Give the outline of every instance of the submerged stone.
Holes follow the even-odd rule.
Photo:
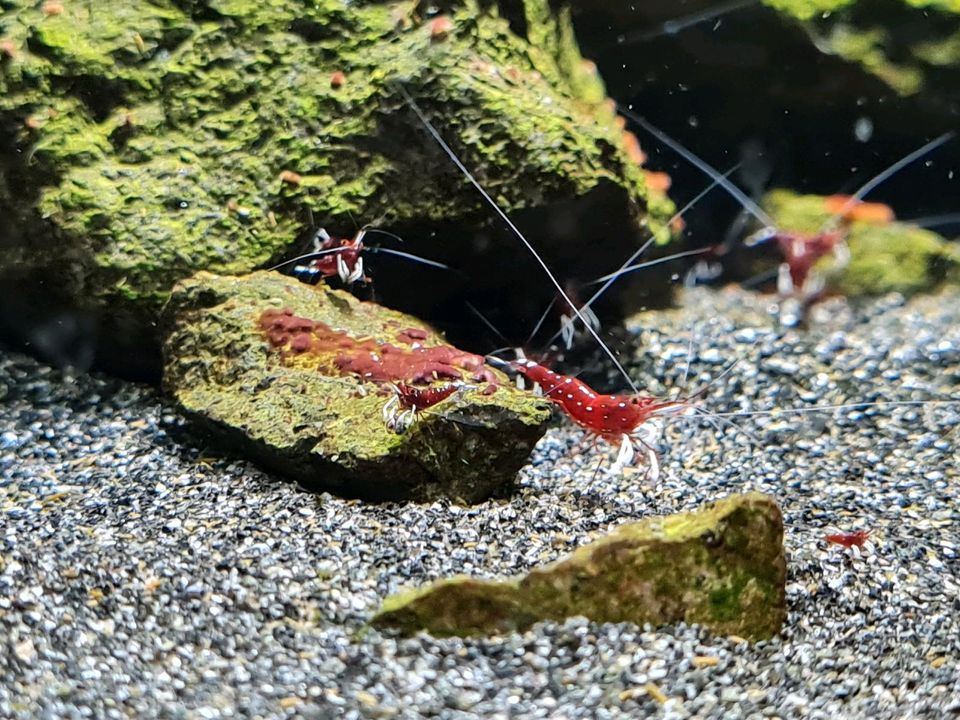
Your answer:
[[[624,525],[561,560],[534,570],[524,577],[501,581],[477,580],[465,577],[442,580],[422,589],[388,598],[372,623],[377,626],[396,629],[407,635],[423,629],[438,636],[487,634],[521,631],[537,621],[581,615],[595,621],[663,624],[681,622],[698,623],[718,633],[733,634],[756,640],[774,637],[785,619],[785,564],[782,515],[775,501],[765,494],[754,493],[727,498],[694,512],[647,519]]]
[[[324,285],[311,286],[277,273],[259,272],[239,278],[202,273],[177,285],[164,314],[164,387],[197,428],[228,448],[302,483],[308,488],[372,500],[405,499],[425,501],[446,496],[469,504],[507,490],[542,434],[551,411],[546,401],[517,391],[478,356],[450,346],[430,328],[413,318]],[[385,410],[396,393],[394,384],[429,392],[451,393],[440,402],[415,414],[415,421],[401,433],[385,421]]]
[[[506,212],[563,210],[565,234],[530,231],[549,257],[574,255],[584,271],[577,217],[589,225],[602,206],[612,250],[628,255],[644,225],[656,230],[673,211],[669,200],[647,188],[642,168],[630,158],[594,67],[579,56],[568,11],[538,0],[513,4],[510,18],[475,0],[452,5],[442,34],[417,4],[289,0],[131,0],[121,3],[65,2],[52,14],[34,0],[0,2],[0,236],[0,305],[20,298],[30,314],[58,314],[61,305],[91,311],[101,327],[101,356],[156,365],[155,320],[174,283],[200,270],[238,276],[297,252],[312,220],[336,233],[376,219],[421,244],[408,250],[466,268],[479,262],[471,231],[479,231],[492,212],[431,140],[398,89],[411,93]],[[506,304],[521,305],[524,269],[512,260],[523,252],[517,244],[493,272],[475,274],[479,280],[509,276]],[[404,285],[405,295],[425,296],[421,307],[437,307],[434,283],[422,282]],[[29,336],[35,321],[10,313],[15,330]]]

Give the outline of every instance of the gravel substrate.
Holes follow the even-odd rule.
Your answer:
[[[682,309],[643,317],[659,329],[639,331],[638,376],[656,393],[681,377],[692,323],[696,328],[690,388],[740,360],[699,403],[711,411],[781,409],[781,414],[734,418],[754,438],[697,424],[674,428],[664,442],[662,477],[653,485],[634,474],[592,477],[598,457],[575,429],[559,425],[541,442],[513,498],[465,508],[447,503],[370,505],[305,492],[244,462],[217,456],[184,440],[180,421],[152,389],[96,376],[73,377],[14,354],[0,359],[0,525],[3,545],[0,560],[0,718],[159,717],[578,717],[855,718],[939,717],[960,711],[960,459],[960,404],[882,406],[798,415],[786,409],[832,403],[956,398],[960,392],[960,296],[879,299],[853,311],[841,300],[826,304],[811,330],[778,330],[763,298],[738,291],[687,294]],[[756,489],[776,496],[785,511],[789,617],[780,640],[751,645],[686,626],[660,628],[593,624],[581,619],[537,625],[525,634],[474,640],[396,639],[363,628],[384,597],[398,588],[458,572],[501,577],[562,556],[595,534],[631,519],[689,509],[728,493]],[[874,535],[861,553],[823,542],[825,532],[871,529]]]

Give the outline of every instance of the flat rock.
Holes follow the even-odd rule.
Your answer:
[[[372,500],[408,499],[424,501],[446,496],[469,504],[507,490],[543,432],[551,410],[546,401],[517,391],[502,375],[485,365],[482,357],[458,350],[414,318],[322,285],[311,286],[277,273],[259,272],[240,277],[225,277],[202,272],[176,286],[164,315],[164,387],[195,427],[225,447],[303,483],[308,488]],[[395,394],[393,383],[404,383],[421,390],[459,387],[456,393],[417,415],[415,421],[403,433],[385,423],[384,409]]]
[[[699,623],[718,633],[736,635],[755,640],[775,636],[785,619],[785,567],[782,514],[774,500],[766,495],[754,493],[727,498],[695,512],[648,519],[621,526],[564,559],[536,569],[524,577],[496,582],[463,577],[441,580],[422,589],[388,598],[372,624],[396,629],[407,635],[422,629],[439,636],[485,634],[522,631],[537,621],[581,615],[595,621],[663,624],[676,622]]]

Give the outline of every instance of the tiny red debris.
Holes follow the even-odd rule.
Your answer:
[[[838,533],[825,535],[824,538],[827,542],[840,545],[846,548],[854,547],[862,547],[870,535],[871,531],[866,530],[849,533]]]
[[[436,41],[440,41],[445,40],[452,31],[454,27],[453,21],[448,16],[442,15],[433,19],[430,24],[430,32],[431,40]]]
[[[290,170],[283,170],[279,176],[280,180],[284,183],[293,186],[300,186],[303,177],[299,174]]]
[[[346,81],[346,77],[343,71],[336,71],[330,74],[330,82],[331,88],[336,90],[340,88],[344,85]]]
[[[636,135],[628,130],[623,130],[622,137],[623,146],[630,160],[641,166],[647,159],[646,155],[642,150],[639,141]]]

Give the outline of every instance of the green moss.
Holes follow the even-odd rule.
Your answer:
[[[835,53],[846,59],[859,64],[866,70],[879,78],[901,95],[910,95],[920,91],[923,85],[923,73],[920,68],[905,64],[893,62],[889,57],[886,49],[889,43],[887,33],[879,28],[868,31],[852,29],[839,24],[834,29],[828,40],[830,46]]]
[[[45,221],[26,223],[25,253],[0,257],[0,270],[45,272],[66,254],[75,260],[73,291],[89,304],[112,309],[116,302],[151,320],[175,282],[200,269],[237,274],[261,265],[288,249],[305,225],[308,212],[323,226],[352,225],[350,217],[405,223],[433,220],[474,222],[489,213],[467,183],[449,181],[455,171],[430,151],[411,159],[410,144],[428,141],[394,89],[399,81],[418,97],[490,192],[508,212],[560,202],[611,182],[642,208],[647,196],[641,171],[624,156],[612,116],[600,107],[603,85],[578,54],[568,11],[554,13],[545,0],[525,0],[531,42],[514,34],[502,17],[472,0],[460,4],[452,14],[455,30],[445,42],[432,41],[429,26],[399,4],[351,3],[340,0],[136,0],[108,3],[67,2],[62,16],[44,17],[33,0],[10,0],[0,14],[0,32],[20,49],[0,74],[0,123],[18,129],[29,116],[42,117],[39,129],[4,139],[21,150],[22,165],[3,168],[8,183],[0,183],[0,211]],[[658,199],[652,229],[673,210],[669,203]],[[304,178],[298,187],[280,182],[280,172],[290,169]],[[345,72],[346,84],[335,90],[328,81],[333,71]]]
[[[754,494],[726,499],[694,513],[627,524],[574,552],[567,558],[532,571],[526,577],[498,582],[453,578],[387,599],[373,623],[410,633],[423,629],[439,634],[471,634],[523,630],[538,619],[559,619],[580,614],[596,621],[668,623],[681,621],[701,623],[715,630],[762,639],[776,634],[784,618],[785,565],[782,546],[782,520],[776,505],[767,497]]]
[[[834,12],[853,5],[857,0],[763,0],[763,4],[791,15],[801,20],[809,20],[824,14]]]
[[[926,18],[935,13],[960,13],[960,0],[902,0],[902,7],[887,6],[874,12],[867,2],[852,0],[764,0],[765,4],[805,23],[809,32],[816,36],[818,49],[835,54],[859,65],[901,95],[912,95],[920,92],[932,77],[931,69],[955,68],[960,34],[950,22],[930,24],[933,36],[919,38],[909,29],[914,27],[911,8],[922,11]],[[942,91],[950,94],[941,72],[935,78]]]

